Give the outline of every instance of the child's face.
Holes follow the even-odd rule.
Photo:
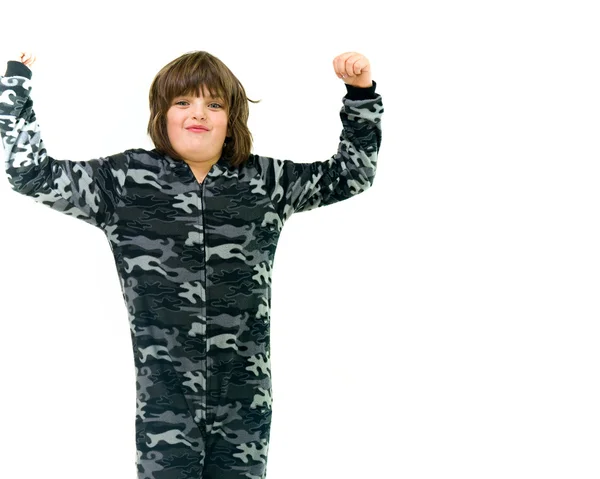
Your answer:
[[[167,113],[167,132],[171,143],[176,152],[187,161],[197,163],[216,163],[222,154],[223,144],[227,135],[227,127],[228,115],[222,100],[209,98],[203,95],[199,97],[195,96],[178,96],[173,99]],[[198,133],[185,129],[193,125],[204,125],[209,131]],[[204,94],[209,95],[205,90]]]

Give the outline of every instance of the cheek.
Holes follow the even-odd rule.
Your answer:
[[[184,121],[184,119],[180,117],[180,115],[175,114],[171,114],[166,117],[166,121],[167,129],[173,130],[173,131],[179,128],[180,128]]]
[[[174,119],[172,114],[168,113],[167,114],[165,119],[167,127],[168,128],[170,128],[173,124]]]

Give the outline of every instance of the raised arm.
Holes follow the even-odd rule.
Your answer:
[[[5,156],[5,169],[12,189],[64,214],[78,218],[100,228],[104,228],[111,218],[119,201],[128,167],[128,151],[101,158],[84,161],[59,160],[48,156],[40,132],[40,128],[35,115],[30,94],[32,87],[31,79],[32,72],[25,62],[8,60],[5,76],[0,76],[0,130]]]
[[[376,82],[371,81],[369,63],[364,56],[357,54],[353,57],[348,54],[344,54],[334,59],[334,66],[339,77],[344,78],[347,93],[342,100],[343,104],[340,114],[343,127],[337,153],[327,160],[308,163],[302,163],[259,156],[255,157],[268,193],[282,221],[285,222],[293,213],[307,211],[344,200],[363,192],[373,185],[377,164],[378,153],[381,143],[381,119],[384,112],[381,95],[375,93]],[[347,69],[343,72],[338,66],[341,60]],[[354,72],[353,76],[344,76],[348,71]],[[367,78],[360,76],[368,74]]]

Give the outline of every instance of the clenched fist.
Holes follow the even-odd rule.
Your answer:
[[[19,61],[24,64],[30,68],[32,67],[36,60],[36,56],[31,53],[32,52],[27,52],[23,51],[18,55],[16,61]]]
[[[346,52],[334,58],[333,63],[334,70],[338,77],[343,79],[346,84],[357,87],[367,88],[372,86],[372,81],[371,77],[370,64],[369,60],[362,54],[355,52]]]

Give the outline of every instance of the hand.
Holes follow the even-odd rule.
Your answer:
[[[32,65],[34,64],[37,58],[37,57],[30,52],[28,52],[22,51],[17,57],[17,61],[19,61],[27,66],[31,69]]]
[[[346,52],[334,58],[333,65],[335,71],[338,77],[343,79],[346,84],[357,87],[367,88],[372,86],[370,66],[369,60],[363,55],[356,52]]]

